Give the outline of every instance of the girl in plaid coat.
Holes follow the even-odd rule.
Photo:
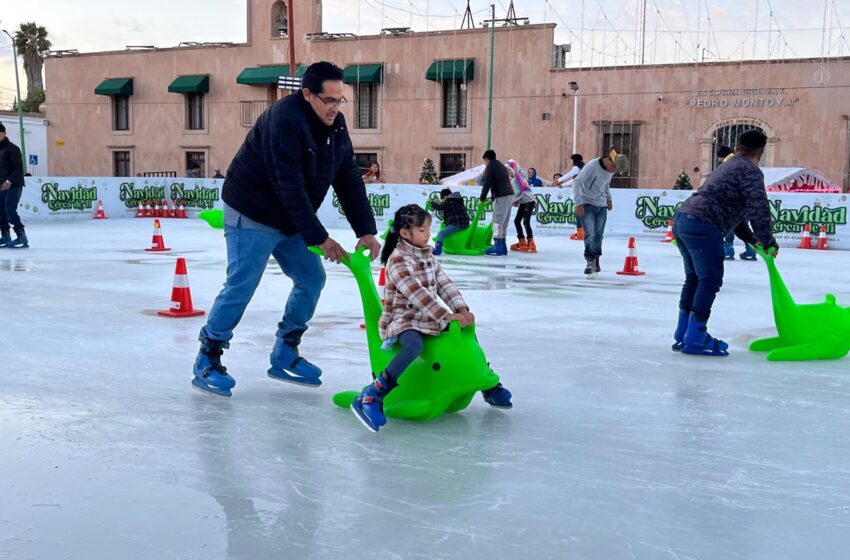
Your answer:
[[[386,268],[387,278],[384,310],[379,321],[380,334],[386,345],[401,344],[401,350],[371,384],[366,387],[351,406],[355,414],[371,431],[376,431],[387,422],[382,410],[382,400],[398,383],[399,378],[411,363],[423,352],[424,336],[437,336],[455,319],[463,327],[473,324],[475,320],[461,294],[433,256],[429,244],[431,215],[419,206],[413,204],[402,207],[395,213],[392,229],[386,240],[381,257]],[[483,392],[486,403],[496,407],[511,408],[511,393],[500,384]]]

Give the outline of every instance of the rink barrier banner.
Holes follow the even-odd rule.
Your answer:
[[[102,200],[109,218],[133,217],[140,201],[182,200],[191,217],[204,209],[222,208],[221,193],[223,183],[222,179],[75,177],[28,177],[19,209],[23,220],[56,219],[91,219],[96,211],[98,200]],[[814,236],[824,227],[831,247],[850,250],[850,228],[848,222],[848,193],[768,193],[775,235],[782,246],[796,246],[805,225],[810,224]],[[694,191],[655,189],[613,189],[613,211],[608,214],[606,233],[621,236],[633,236],[644,239],[663,238],[668,224],[678,208]],[[537,187],[532,190],[536,201],[532,225],[537,234],[571,234],[575,229],[575,206],[571,189]],[[380,232],[398,207],[413,203],[423,205],[427,199],[439,198],[440,185],[369,184],[366,190]],[[345,215],[337,197],[331,191],[317,214],[327,228],[348,227]],[[474,216],[481,188],[472,186],[459,186],[451,189],[461,193],[470,217]],[[481,223],[490,222],[492,210],[488,201]]]
[[[139,202],[161,203],[165,199],[170,208],[174,201],[182,201],[188,212],[221,207],[220,200],[223,179],[196,179],[149,177],[116,178],[110,177],[27,177],[18,212],[23,220],[56,219],[85,219],[93,217],[100,199],[103,203],[104,209],[108,218],[134,217]]]

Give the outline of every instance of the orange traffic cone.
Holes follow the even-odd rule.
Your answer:
[[[156,312],[158,315],[173,318],[198,316],[206,313],[202,310],[196,310],[193,307],[187,272],[186,263],[184,258],[178,258],[177,261],[171,299],[172,303],[172,307],[168,310]]]
[[[153,217],[159,217],[161,216],[160,212],[160,208],[159,204],[157,200],[154,201],[153,210]]]
[[[177,203],[176,199],[172,199],[171,202],[171,207],[170,214],[169,214],[171,218],[175,218],[178,217],[177,214]]]
[[[638,270],[638,260],[636,250],[636,241],[634,237],[629,237],[628,247],[629,253],[625,260],[623,271],[617,271],[617,275],[629,275],[636,276],[645,274],[646,273]]]
[[[821,224],[816,249],[821,250],[829,250],[830,248],[828,245],[828,239],[826,233],[826,226]]]
[[[379,277],[378,286],[382,305],[384,305],[385,301],[386,271],[385,267],[382,266],[380,270]]]
[[[145,214],[143,205],[141,201],[142,200],[139,200],[138,207],[136,214],[136,218],[144,217]]]
[[[145,205],[144,207],[145,211],[144,216],[147,217],[153,217],[153,214],[151,209],[150,202],[149,200],[145,200]]]
[[[800,245],[797,247],[800,249],[812,249],[811,240],[810,228],[810,224],[805,224],[802,236]]]
[[[94,219],[107,219],[107,217],[103,208],[102,200],[98,200],[98,206]]]
[[[162,235],[160,222],[157,218],[154,222],[154,227],[152,241],[152,245],[150,248],[146,248],[145,251],[150,252],[162,252],[169,251],[172,249],[165,247],[164,237]]]
[[[660,242],[669,243],[675,240],[675,238],[672,229],[673,224],[673,220],[669,220],[667,230],[665,236]]]
[[[584,240],[585,236],[583,227],[577,227],[577,229],[576,233],[572,234],[568,237],[572,240]]]
[[[182,199],[179,203],[179,206],[177,212],[177,218],[187,218],[187,216],[184,205]]]

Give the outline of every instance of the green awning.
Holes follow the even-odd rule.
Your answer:
[[[209,93],[209,75],[190,75],[188,76],[178,76],[168,87],[168,91],[172,93]]]
[[[439,60],[432,63],[426,72],[426,79],[433,81],[450,80],[452,79],[470,81],[474,79],[474,60],[470,59],[457,59],[453,60]]]
[[[350,65],[345,68],[343,74],[343,81],[348,84],[367,83],[383,83],[383,64],[366,64],[364,65]]]
[[[133,95],[133,78],[119,78],[117,79],[108,79],[103,81],[95,88],[94,93],[98,95]]]
[[[237,83],[247,85],[277,84],[280,76],[289,76],[289,65],[280,65],[278,66],[272,66],[250,67],[244,69],[239,75],[236,80]],[[307,67],[304,65],[297,65],[296,70],[296,77],[302,77]]]

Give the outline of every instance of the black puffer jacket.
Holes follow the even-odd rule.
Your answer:
[[[492,160],[486,166],[482,176],[482,182],[483,186],[480,198],[482,201],[486,200],[489,191],[491,198],[493,199],[505,196],[513,196],[514,192],[507,169],[503,163],[497,160]]]
[[[744,241],[751,244],[759,242],[765,247],[774,247],[778,246],[772,232],[771,214],[766,192],[763,173],[755,163],[745,157],[734,157],[713,171],[703,186],[682,204],[677,212],[691,215],[713,224],[724,234],[734,230],[737,236]],[[747,219],[753,225],[754,234],[747,225]]]
[[[354,160],[352,145],[342,113],[338,115],[333,125],[328,127],[320,120],[299,90],[275,103],[260,116],[228,169],[221,197],[226,204],[255,221],[279,229],[286,235],[300,234],[308,245],[319,245],[329,237],[316,214],[332,185],[348,220],[357,236],[377,233],[374,219],[360,172]]]
[[[24,178],[22,156],[21,150],[6,137],[0,143],[0,184],[4,183],[8,179],[11,183],[11,187],[24,187]]]

